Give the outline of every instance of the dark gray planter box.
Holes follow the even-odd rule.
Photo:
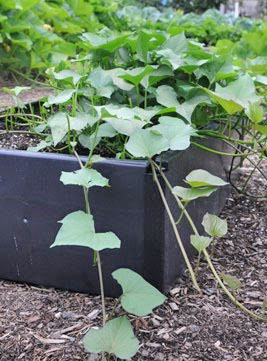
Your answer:
[[[73,156],[44,153],[32,153],[24,151],[0,150],[0,278],[15,281],[95,294],[99,294],[97,267],[93,266],[93,254],[89,249],[81,247],[57,247],[50,249],[60,226],[58,222],[68,213],[84,208],[84,202],[82,188],[73,186],[65,186],[58,180],[62,170],[69,171],[80,169],[77,161]],[[122,241],[121,249],[103,251],[102,258],[106,296],[117,296],[121,289],[111,277],[111,272],[120,267],[127,267],[139,273],[163,292],[167,292],[177,277],[183,273],[185,266],[175,240],[173,232],[146,161],[123,161],[112,159],[97,164],[96,168],[110,180],[110,188],[93,188],[90,192],[90,202],[96,225],[96,231],[114,231]],[[192,147],[186,151],[166,154],[165,159],[166,173],[172,185],[183,185],[182,181],[191,170],[200,168],[205,169],[216,175],[226,178],[226,169],[225,158]],[[222,209],[229,189],[224,187],[209,197],[192,202],[188,208],[199,228],[204,212],[217,213]],[[178,228],[189,255],[193,254],[189,238],[192,232],[184,218]],[[178,220],[179,211],[168,191],[163,188]],[[218,149],[222,149],[222,142],[212,140],[207,144]]]

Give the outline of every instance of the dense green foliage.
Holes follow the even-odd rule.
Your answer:
[[[265,131],[260,104],[264,100],[257,94],[256,85],[262,92],[266,84],[265,65],[266,57],[253,54],[254,58],[233,57],[233,45],[230,41],[221,43],[208,52],[201,44],[186,39],[183,33],[170,37],[168,33],[152,31],[105,36],[98,36],[92,33],[84,33],[82,38],[88,49],[86,56],[81,56],[71,61],[59,63],[57,67],[48,69],[46,73],[50,80],[51,85],[58,89],[56,96],[50,96],[45,104],[46,108],[52,107],[47,122],[37,129],[41,133],[50,129],[51,135],[41,145],[41,149],[47,146],[60,147],[62,143],[67,142],[69,150],[72,142],[89,149],[96,147],[100,152],[104,149],[118,158],[145,157],[139,149],[140,143],[137,139],[133,142],[132,137],[140,131],[152,142],[158,140],[162,151],[167,149],[178,150],[184,149],[189,145],[191,136],[198,136],[197,131],[201,131],[201,135],[221,135],[221,129],[227,128],[229,123],[240,126],[240,119],[246,118],[248,130],[252,125],[254,130],[258,129],[258,135]],[[204,130],[208,124],[218,124],[218,132]],[[172,126],[174,132],[180,128],[183,141],[179,137],[172,139]],[[155,156],[154,149],[148,147],[146,156]],[[53,105],[60,105],[60,111],[55,113]],[[252,39],[246,38],[247,43]],[[266,51],[264,46],[261,51]],[[137,140],[139,145],[134,145]]]
[[[144,2],[140,2],[141,4],[145,4],[150,6],[154,6],[160,8],[164,5],[165,6],[171,6],[174,8],[182,9],[185,13],[190,12],[200,13],[206,11],[207,9],[214,8],[219,8],[220,4],[224,4],[228,1],[226,0],[190,0],[192,1],[186,0],[145,0]]]
[[[258,36],[257,32],[261,32],[266,37],[266,26],[263,21],[252,21],[248,19],[234,19],[232,15],[223,15],[215,10],[209,10],[201,15],[190,13],[185,15],[170,8],[161,12],[157,9],[152,7],[143,8],[130,5],[120,9],[118,3],[110,0],[60,0],[54,1],[18,0],[10,1],[0,0],[0,66],[5,69],[27,70],[42,73],[47,67],[54,66],[61,62],[80,54],[86,55],[90,47],[83,34],[87,32],[93,33],[108,34],[126,31],[134,31],[145,28],[149,30],[167,31],[172,36],[185,31],[186,36],[209,45],[215,45],[218,40],[227,39],[234,42],[247,38],[247,33],[251,34],[250,38]],[[255,47],[261,47],[250,41],[253,52]],[[246,49],[250,54],[252,49]]]
[[[97,32],[103,27],[98,20],[104,14],[106,18],[110,11],[116,10],[116,3],[110,0],[57,0],[53,1],[45,0],[0,0],[0,51],[1,65],[18,68],[35,69],[43,69],[75,55],[82,45],[79,41],[79,35],[86,31],[90,31]]]
[[[183,15],[183,13],[169,8],[160,11],[154,7],[148,7],[142,8],[134,6],[128,6],[116,12],[119,22],[117,28],[136,30],[140,28],[154,29],[166,31],[173,35],[183,31],[185,32],[186,36],[193,38],[208,45],[212,44],[213,46],[219,39],[229,39],[233,41],[238,41],[242,37],[243,33],[253,31],[263,26],[264,22],[260,20],[256,21],[245,18],[239,18],[235,19],[233,14],[222,15],[220,12],[214,9],[210,9],[201,15],[190,13]]]

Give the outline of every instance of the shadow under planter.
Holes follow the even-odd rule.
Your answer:
[[[62,171],[71,171],[79,169],[79,164],[74,156],[45,153],[32,153],[24,151],[0,150],[0,278],[8,280],[53,287],[92,294],[99,294],[99,287],[97,267],[93,265],[93,253],[90,249],[82,247],[57,247],[50,249],[60,226],[58,222],[68,213],[84,208],[84,201],[82,189],[76,186],[64,186],[59,180]],[[118,296],[121,292],[120,286],[112,278],[111,273],[121,267],[127,267],[137,272],[163,292],[167,292],[177,277],[185,271],[185,265],[179,250],[168,218],[146,161],[135,161],[110,159],[96,164],[95,168],[110,180],[110,188],[91,188],[90,193],[90,205],[98,232],[113,231],[122,241],[121,248],[117,250],[106,250],[102,252],[102,261],[106,296]],[[226,179],[228,159],[191,146],[187,151],[166,153],[164,162],[167,176],[172,185],[183,185],[183,180],[190,171],[201,168]],[[199,230],[203,216],[206,212],[217,213],[223,208],[230,187],[223,187],[208,197],[190,202],[188,209]],[[179,226],[179,231],[188,253],[192,257],[194,252],[190,244],[191,229],[184,218]],[[180,211],[166,188],[162,182],[166,196],[177,219]],[[217,140],[210,140],[205,143],[214,148],[222,150],[224,145]]]

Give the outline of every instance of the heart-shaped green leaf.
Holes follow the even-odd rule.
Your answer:
[[[118,133],[125,135],[130,136],[134,133],[136,129],[140,129],[146,125],[147,123],[143,121],[135,119],[130,120],[126,119],[118,118],[112,117],[114,118],[104,118],[104,120],[110,124]]]
[[[119,77],[135,85],[136,86],[138,86],[141,81],[144,77],[150,73],[155,70],[155,67],[150,65],[145,66],[147,67],[140,67],[125,71],[124,75],[120,75]]]
[[[216,83],[216,87],[215,92],[205,88],[202,88],[230,114],[233,114],[244,109],[248,109],[250,103],[254,103],[259,101],[259,97],[257,96],[253,80],[248,74],[244,74],[246,75],[241,76],[236,80],[232,82],[227,86],[223,87]]]
[[[206,213],[203,218],[202,224],[204,228],[206,233],[213,237],[222,237],[227,233],[228,229],[227,225],[227,221],[220,218],[218,216],[207,213]]]
[[[197,235],[191,235],[190,237],[191,243],[196,250],[200,253],[209,246],[212,240],[212,238],[208,237],[201,236]]]
[[[94,169],[83,168],[73,172],[64,172],[63,170],[60,179],[60,181],[65,185],[77,185],[82,186],[88,189],[94,186],[97,186],[104,187],[108,186],[108,179],[102,176],[99,172]]]
[[[253,104],[250,103],[248,108],[246,111],[247,116],[253,121],[251,122],[258,123],[262,122],[263,118],[263,110],[261,106],[257,103],[253,103]]]
[[[49,118],[47,123],[48,125],[51,129],[52,136],[54,143],[54,145],[57,145],[64,137],[67,134],[68,130],[68,117],[67,113],[59,112]],[[74,130],[79,131],[86,127],[91,122],[92,118],[90,115],[79,115],[79,113],[77,113],[76,117],[73,117],[69,116],[70,128],[70,130]]]
[[[111,75],[100,67],[98,67],[91,72],[88,78],[88,79],[93,87],[97,90],[97,94],[100,96],[107,97],[105,98],[110,98],[115,89]]]
[[[187,149],[190,145],[190,137],[196,134],[196,130],[189,125],[185,124],[183,120],[174,117],[164,116],[159,118],[159,125],[152,127],[156,130],[166,138],[169,142],[169,146],[171,150],[182,150]]]
[[[175,107],[175,108],[179,106],[180,105],[177,99],[177,95],[174,89],[171,87],[167,85],[162,85],[158,87],[156,91],[156,98],[158,103],[166,107],[170,108]]]
[[[125,360],[129,360],[138,351],[139,343],[137,339],[134,335],[132,327],[126,316],[120,317],[107,322],[103,327],[97,330],[93,329],[89,330],[83,339],[83,343],[86,351],[91,353],[95,353],[106,352],[110,354]]]
[[[188,41],[185,36],[183,32],[181,33],[169,38],[163,45],[162,48],[165,49],[171,49],[174,53],[179,54],[186,52],[188,48]]]
[[[156,98],[158,103],[170,109],[172,108],[179,114],[183,117],[190,122],[192,114],[197,105],[203,103],[210,103],[208,97],[202,94],[195,96],[188,100],[180,104],[177,99],[177,94],[175,90],[171,87],[167,85],[162,85],[157,88],[156,93]]]
[[[63,223],[57,235],[54,243],[49,247],[62,246],[81,246],[90,248],[96,251],[100,251],[104,249],[109,249],[120,248],[120,241],[118,237],[112,232],[100,233],[95,233],[94,223],[92,215],[86,213],[82,211],[76,211],[71,213],[64,217],[65,218],[58,223]]]
[[[187,175],[185,182],[191,186],[192,187],[219,186],[223,186],[229,184],[220,178],[209,173],[208,171],[200,169],[196,169],[198,170],[194,170]]]
[[[136,157],[147,158],[151,158],[155,155],[167,150],[169,148],[169,144],[168,140],[161,135],[155,134],[149,129],[136,129],[134,133],[130,136],[129,140],[126,144],[126,148],[129,153]]]
[[[195,188],[186,188],[179,186],[177,186],[172,189],[172,193],[176,195],[182,199],[182,201],[187,202],[202,197],[207,197],[217,190],[217,187],[211,186]]]
[[[178,69],[181,66],[185,64],[183,59],[181,56],[181,55],[176,54],[173,50],[169,49],[162,49],[155,52],[159,55],[162,56],[161,63],[169,66],[174,70]]]
[[[160,305],[165,301],[166,297],[161,293],[154,287],[146,281],[137,273],[128,269],[122,268],[117,270],[112,273],[112,277],[120,284],[123,290],[123,294],[121,300],[122,307],[128,312],[138,316],[144,316],[152,312],[154,308]]]
[[[141,83],[146,89],[152,86],[161,80],[169,77],[173,76],[173,72],[172,71],[169,67],[165,66],[161,66],[161,67],[155,70],[144,77],[141,81]]]
[[[59,72],[58,73],[53,71],[53,69],[49,69],[47,72],[48,75],[52,75],[55,79],[60,80],[68,79],[71,78],[74,85],[76,85],[82,77],[82,76],[75,72],[71,70],[63,70]]]
[[[151,37],[150,36],[147,32],[143,31],[141,31],[138,36],[137,41],[136,48],[137,54],[139,57],[142,62],[147,63],[148,59],[149,43]]]
[[[72,95],[75,93],[75,89],[67,89],[63,91],[54,96],[54,95],[49,96],[46,103],[44,104],[47,105],[62,104],[66,102],[71,99]]]

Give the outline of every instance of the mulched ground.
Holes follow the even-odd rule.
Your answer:
[[[197,294],[191,286],[190,279],[186,276],[178,280],[168,296],[168,300],[149,317],[141,319],[131,318],[141,345],[138,353],[132,360],[139,361],[152,360],[161,361],[267,361],[267,323],[256,321],[239,310],[221,292],[208,270],[206,264],[202,261],[199,280],[204,295]],[[99,297],[47,289],[1,281],[0,286],[0,361],[36,361],[41,360],[66,361],[81,360],[94,361],[98,360],[97,356],[85,354],[81,342],[83,336],[90,327],[100,325],[101,318]],[[227,218],[229,229],[228,235],[217,244],[213,259],[217,271],[234,275],[242,281],[242,288],[236,292],[236,297],[250,309],[260,314],[262,304],[267,295],[267,202],[263,200],[249,199],[233,191],[222,213],[222,217]],[[262,194],[267,191],[266,181],[256,171],[247,190],[253,194]],[[249,171],[248,165],[242,169],[242,174],[239,184],[243,182]],[[261,165],[261,170],[267,174],[267,162]],[[112,307],[113,300],[107,301],[109,311]]]

